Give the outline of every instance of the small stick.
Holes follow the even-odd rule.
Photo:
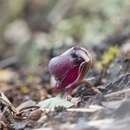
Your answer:
[[[101,110],[101,108],[70,108],[66,110],[69,112],[86,112],[91,113],[95,112],[99,110]]]
[[[130,94],[130,87],[129,89],[125,89],[115,92],[108,94],[104,95],[105,98],[107,98],[120,95],[123,94]]]
[[[65,110],[68,112],[83,112],[92,113],[98,111],[102,109],[101,107],[96,107],[94,108],[69,108]],[[41,110],[44,112],[54,112],[55,110],[56,109],[52,109],[42,108]]]

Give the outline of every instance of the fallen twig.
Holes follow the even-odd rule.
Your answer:
[[[130,96],[130,88],[126,89],[124,89],[119,91],[108,94],[107,94],[103,97],[107,98],[121,95],[122,94],[127,94],[128,95],[129,94]]]
[[[89,108],[69,108],[65,110],[68,112],[83,112],[92,113],[100,110],[104,107],[97,106],[93,106]],[[42,108],[42,111],[47,112],[52,112],[56,110],[54,109]]]

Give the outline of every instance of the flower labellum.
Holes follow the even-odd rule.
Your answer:
[[[75,89],[80,81],[82,81],[83,78],[90,68],[92,61],[92,59],[90,53],[85,48],[77,47],[73,47],[69,49],[62,54],[51,59],[49,63],[49,71],[52,76],[54,76],[56,83],[54,87],[55,92],[66,92],[71,93],[73,89]]]

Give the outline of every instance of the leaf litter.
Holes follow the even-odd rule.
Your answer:
[[[103,93],[99,96],[84,84],[79,87],[68,101],[57,96],[52,97],[53,93],[46,83],[46,87],[42,87],[43,83],[41,75],[34,75],[34,78],[28,82],[25,80],[28,76],[22,74],[17,80],[21,82],[16,82],[11,79],[13,81],[6,84],[13,85],[14,88],[10,88],[9,90],[5,90],[5,94],[1,93],[0,102],[0,120],[1,118],[0,124],[1,128],[14,129],[20,130],[23,129],[31,129],[38,130],[42,129],[58,130],[63,130],[67,129],[76,130],[84,130],[82,129],[91,130],[99,130],[97,129],[104,130],[114,130],[129,129],[129,112],[130,100],[129,102],[130,92],[129,88],[130,86],[130,72],[129,67],[130,63],[129,61],[129,57],[116,56],[111,62],[107,62],[107,66],[101,66],[100,71],[95,69],[99,68],[94,68],[97,72],[98,76],[101,76],[100,80],[98,80],[96,84],[94,80],[91,80],[91,83],[97,85],[96,87]],[[71,102],[75,97],[79,100],[74,104]],[[104,57],[107,57],[107,55],[112,54],[107,52]],[[23,103],[20,102],[19,99],[23,99]],[[104,69],[106,69],[102,77],[102,74]],[[46,94],[41,93],[41,91],[45,91]],[[90,72],[90,76],[95,73]],[[34,80],[38,78],[40,80]],[[33,95],[33,91],[35,92]],[[43,95],[45,96],[43,99]],[[35,96],[35,98],[32,97]]]
[[[7,129],[14,129],[18,130],[25,129],[29,129],[38,130],[42,129],[53,130],[63,130],[67,129],[76,130],[109,130],[114,130],[129,129],[129,125],[130,117],[129,119],[130,93],[130,58],[128,54],[129,50],[127,47],[127,52],[123,49],[126,47],[118,47],[118,54],[111,58],[106,62],[102,60],[95,61],[95,66],[89,71],[87,78],[94,77],[89,81],[100,90],[101,94],[96,93],[89,87],[85,84],[80,85],[74,92],[68,100],[62,99],[54,94],[50,86],[53,85],[49,83],[49,80],[44,80],[47,78],[43,78],[43,73],[31,74],[31,79],[29,74],[18,72],[14,72],[18,75],[13,79],[7,79],[7,81],[0,81],[11,88],[4,89],[4,93],[5,94],[1,93],[0,102],[0,127]],[[99,71],[96,63],[104,63],[105,62],[106,66],[101,66]],[[109,49],[104,55],[107,59],[107,55],[111,54]],[[45,71],[44,76],[49,75]],[[125,54],[121,52],[124,51]]]

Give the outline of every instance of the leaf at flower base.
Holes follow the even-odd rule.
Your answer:
[[[38,105],[39,106],[42,108],[54,109],[56,107],[61,106],[67,108],[69,108],[73,106],[74,104],[72,102],[68,101],[67,100],[62,98],[58,96],[42,101],[39,102]]]

